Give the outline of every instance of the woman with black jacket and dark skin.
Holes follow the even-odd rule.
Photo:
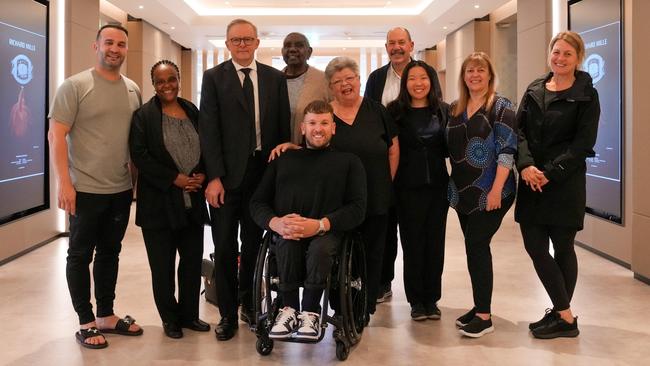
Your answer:
[[[445,231],[448,208],[447,192],[448,176],[445,160],[447,154],[444,133],[450,107],[435,93],[432,83],[435,79],[435,70],[422,61],[412,61],[405,67],[398,98],[387,106],[399,129],[400,149],[400,159],[394,183],[397,199],[397,205],[404,264],[404,285],[407,299],[411,306],[411,316],[413,320],[440,319],[441,314],[436,302],[441,298],[441,283],[444,260]]]
[[[584,58],[585,50],[584,43],[578,34],[570,31],[558,33],[550,42],[549,65],[552,71],[529,85],[522,99],[517,117],[518,125],[518,149],[517,164],[520,174],[520,179],[515,214],[515,218],[520,225],[525,247],[533,262],[535,269],[553,304],[541,320],[530,324],[533,336],[539,338],[574,337],[578,335],[577,318],[573,316],[570,305],[577,278],[577,260],[574,249],[574,239],[577,231],[582,229],[586,202],[586,157],[593,157],[600,112],[598,94],[588,73],[578,70]],[[553,244],[554,256],[549,255],[549,239]]]
[[[200,273],[203,251],[203,228],[207,215],[203,190],[205,175],[202,167],[197,124],[199,111],[191,102],[178,97],[179,83],[179,69],[172,61],[163,60],[153,66],[151,75],[156,95],[134,113],[130,135],[130,147],[131,157],[138,170],[136,223],[142,230],[152,275],[152,282],[155,302],[163,323],[164,332],[168,337],[179,338],[183,337],[182,328],[188,328],[197,331],[208,331],[211,326],[199,319]],[[177,250],[180,258],[177,274],[179,287],[178,301],[175,297],[175,267]]]

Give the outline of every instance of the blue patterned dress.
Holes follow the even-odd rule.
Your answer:
[[[515,195],[515,181],[512,169],[517,148],[517,139],[515,131],[515,113],[511,102],[506,98],[497,96],[489,113],[483,106],[468,120],[466,111],[457,117],[451,116],[446,129],[446,136],[452,170],[448,188],[448,198],[451,206],[463,215],[486,209],[487,195],[491,189],[496,175],[497,164],[511,169],[502,192],[502,200]],[[455,107],[452,103],[451,111]]]

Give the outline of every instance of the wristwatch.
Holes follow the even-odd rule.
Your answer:
[[[322,218],[320,221],[319,219],[319,227],[317,232],[316,235],[321,236],[323,236],[326,232],[324,221]]]

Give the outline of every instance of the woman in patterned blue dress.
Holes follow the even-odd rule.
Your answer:
[[[494,330],[491,320],[491,301],[493,282],[492,261],[490,249],[491,239],[498,229],[505,214],[512,205],[515,195],[515,181],[512,168],[517,147],[515,128],[515,113],[509,100],[496,95],[494,69],[488,55],[482,52],[474,52],[465,59],[462,65],[459,80],[459,98],[451,106],[451,116],[446,129],[446,136],[452,170],[448,190],[449,203],[457,212],[465,241],[468,268],[472,284],[474,307],[455,321],[462,335],[477,338]]]

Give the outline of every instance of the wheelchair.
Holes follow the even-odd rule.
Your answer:
[[[336,358],[342,361],[347,359],[351,348],[359,342],[368,318],[366,307],[367,296],[366,281],[365,253],[360,234],[356,232],[351,232],[344,235],[333,263],[332,269],[327,281],[327,285],[324,291],[321,307],[321,329],[319,338],[315,340],[300,340],[291,338],[280,340],[285,342],[317,343],[323,339],[328,324],[332,324],[335,328],[333,335],[336,345]],[[254,275],[254,289],[253,298],[256,322],[250,328],[257,335],[256,350],[261,355],[268,355],[272,352],[274,345],[274,339],[269,338],[269,334],[274,324],[275,319],[283,305],[278,293],[279,278],[273,248],[273,233],[267,233],[259,250]],[[330,299],[337,299],[332,301],[332,308],[336,311],[332,317],[328,313]]]

